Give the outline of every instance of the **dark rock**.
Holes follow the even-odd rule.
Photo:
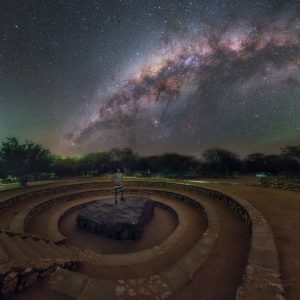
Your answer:
[[[93,233],[105,235],[107,237],[120,240],[133,240],[140,239],[144,231],[144,225],[154,216],[154,203],[152,200],[145,198],[126,198],[126,201],[123,201],[117,205],[112,204],[101,201],[90,205],[80,212],[76,219],[77,225],[81,228]]]

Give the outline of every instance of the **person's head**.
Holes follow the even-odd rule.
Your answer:
[[[117,173],[120,173],[121,172],[120,168],[117,168]]]

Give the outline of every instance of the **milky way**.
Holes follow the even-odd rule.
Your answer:
[[[142,0],[45,1],[31,0],[19,1],[1,0],[0,5],[0,143],[6,136],[15,136],[21,140],[29,139],[42,144],[55,153],[63,155],[80,155],[91,152],[108,150],[114,147],[129,147],[142,154],[157,154],[172,152],[200,156],[204,150],[214,147],[225,148],[242,155],[257,151],[271,153],[279,152],[281,147],[300,144],[300,41],[299,1],[247,0],[234,1],[224,0],[166,0],[162,1]]]
[[[271,81],[265,86],[281,83],[298,82],[300,57],[299,40],[298,36],[300,23],[293,15],[279,17],[266,24],[258,26],[243,24],[237,24],[215,32],[207,28],[196,33],[184,32],[180,34],[173,32],[166,35],[159,44],[157,48],[152,50],[140,65],[137,71],[130,77],[114,92],[99,100],[100,104],[98,114],[84,124],[75,132],[68,136],[74,145],[96,140],[104,144],[111,139],[118,145],[136,148],[138,144],[158,143],[158,149],[171,150],[167,145],[175,144],[169,141],[174,139],[178,142],[178,137],[184,140],[189,139],[191,143],[200,144],[203,136],[208,136],[203,130],[209,130],[202,126],[200,118],[205,117],[205,112],[213,118],[213,112],[218,113],[219,107],[228,93],[233,89],[237,91],[254,80],[258,82],[267,78]],[[246,100],[240,99],[241,103],[245,101],[258,101],[252,99]],[[240,93],[237,97],[246,97]],[[224,114],[224,120],[229,116]]]

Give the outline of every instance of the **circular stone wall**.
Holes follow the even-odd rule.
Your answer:
[[[232,299],[249,299],[262,297],[266,299],[282,299],[283,291],[280,278],[278,255],[270,226],[260,213],[248,202],[237,197],[216,190],[185,184],[170,182],[138,181],[126,182],[126,196],[146,196],[166,206],[171,206],[177,213],[179,222],[175,230],[163,243],[149,249],[126,254],[99,254],[92,251],[82,251],[68,245],[68,241],[58,231],[58,220],[91,202],[96,201],[100,198],[114,197],[110,182],[72,182],[70,184],[62,183],[52,187],[30,187],[23,194],[16,190],[15,195],[3,197],[0,206],[3,210],[1,226],[10,230],[2,234],[1,245],[7,255],[6,260],[14,262],[27,255],[26,250],[34,248],[42,258],[60,260],[62,256],[69,263],[72,258],[71,252],[76,252],[76,258],[82,264],[77,273],[67,271],[64,278],[70,283],[62,282],[62,273],[58,274],[60,286],[57,290],[73,297],[84,299],[95,299],[90,294],[108,293],[108,298],[125,299],[140,299],[147,295],[153,299],[177,295],[177,299],[188,299],[194,296],[196,290],[198,298],[207,298],[205,292],[213,293],[215,299],[227,298]],[[21,271],[17,281],[7,280],[16,277],[16,269],[5,271],[8,274],[2,274],[1,294],[22,289],[28,275]],[[242,246],[245,254],[239,257],[240,261],[234,269],[239,252],[227,246],[236,242],[229,237],[245,236],[245,241],[241,243],[238,237],[236,246]],[[205,232],[199,232],[199,228],[189,209],[198,214],[194,217],[199,218],[199,212],[206,217],[207,225]],[[82,278],[85,282],[83,289],[74,296],[73,284],[69,282],[78,282],[78,278]],[[49,237],[50,241],[45,241],[33,234]],[[251,241],[250,252],[247,246],[247,241]],[[219,230],[219,219],[222,225],[222,230]],[[100,285],[105,281],[105,289]],[[81,245],[85,248],[86,244],[81,241]],[[249,228],[241,228],[246,224]],[[156,231],[161,232],[159,227]],[[231,213],[235,212],[238,216]]]

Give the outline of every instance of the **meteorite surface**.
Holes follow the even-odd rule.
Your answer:
[[[121,240],[133,240],[140,239],[143,234],[145,226],[154,215],[155,202],[150,199],[138,197],[134,198],[126,198],[126,200],[118,203],[117,205],[100,201],[89,205],[78,214],[76,221],[78,226],[83,229],[96,234],[102,234],[109,238]]]

